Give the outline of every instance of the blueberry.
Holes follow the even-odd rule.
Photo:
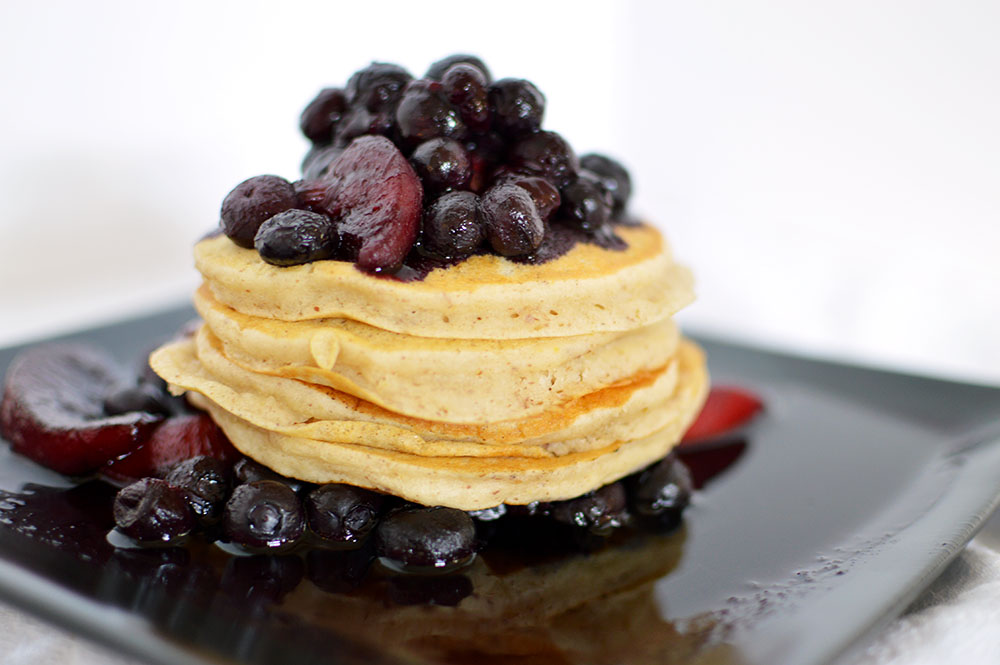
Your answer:
[[[470,192],[450,192],[438,198],[425,212],[422,224],[422,246],[424,250],[433,255],[446,259],[454,259],[468,257],[481,246],[484,239],[484,231],[478,216],[479,197]]]
[[[343,152],[343,148],[337,145],[327,145],[321,146],[317,145],[310,149],[303,160],[301,167],[304,181],[313,181],[325,178],[329,175],[330,167],[334,160]],[[292,187],[295,188],[295,182]]]
[[[262,480],[271,480],[283,483],[288,486],[296,493],[300,493],[312,487],[309,483],[280,475],[271,469],[259,463],[248,457],[243,457],[235,463],[232,469],[234,484],[244,484]]]
[[[184,491],[171,485],[167,481],[154,478],[144,478],[124,488],[117,493],[113,506],[113,514],[116,525],[123,532],[138,542],[145,544],[172,545],[181,541],[196,527],[196,520],[187,502]]]
[[[450,104],[440,83],[426,80],[415,80],[407,86],[396,110],[396,121],[400,135],[405,142],[412,145],[440,136],[460,139],[466,132],[466,128],[457,109]]]
[[[371,65],[354,73],[350,78],[347,85],[346,96],[348,103],[355,107],[375,112],[394,108],[398,102],[406,85],[412,80],[412,76],[403,68],[397,65],[385,63],[372,63]]]
[[[482,196],[480,203],[479,216],[487,237],[495,252],[503,256],[517,256],[530,254],[540,246],[545,234],[544,224],[527,191],[513,184],[500,184],[492,187]]]
[[[471,165],[468,154],[462,144],[453,139],[437,137],[424,142],[417,146],[410,158],[411,163],[421,180],[425,191],[433,194],[454,189],[466,189],[472,174]]]
[[[689,504],[693,487],[690,472],[687,467],[672,454],[631,478],[629,485],[631,506],[633,511],[642,516],[655,518],[665,526],[672,527],[679,524],[681,513]]]
[[[263,260],[276,266],[288,266],[302,264],[331,257],[337,249],[337,234],[333,221],[323,214],[299,209],[294,209],[275,215],[262,224],[256,235],[254,245]]]
[[[468,514],[460,510],[442,507],[412,507],[402,509],[383,518],[376,531],[378,555],[392,567],[410,571],[448,571],[470,562],[475,555],[475,526]]]
[[[375,526],[385,499],[384,495],[366,489],[344,484],[326,484],[315,488],[308,494],[304,502],[307,519],[312,532],[323,539],[339,543],[359,544],[364,540]]]
[[[347,113],[340,123],[336,135],[336,145],[340,147],[348,145],[353,139],[363,135],[377,135],[393,137],[396,131],[395,116],[394,108],[383,109],[374,112],[362,107],[353,109]]]
[[[579,162],[571,147],[559,134],[549,131],[541,131],[519,140],[510,150],[507,159],[507,163],[513,171],[532,173],[545,178],[557,187],[561,189],[574,180],[579,169]]]
[[[586,529],[596,535],[607,535],[615,529],[623,525],[627,518],[627,498],[624,486],[618,481],[574,499],[552,503],[549,507],[549,514],[559,522]]]
[[[437,61],[432,64],[427,71],[424,78],[435,80],[442,80],[447,71],[455,65],[460,64],[470,65],[480,70],[483,74],[487,83],[490,81],[490,73],[484,62],[476,56],[467,54],[455,54]]]
[[[601,181],[613,200],[613,211],[615,215],[620,215],[624,212],[631,194],[632,186],[629,173],[620,163],[604,155],[590,153],[580,158],[580,166],[596,175]]]
[[[570,221],[584,231],[593,232],[599,231],[610,221],[613,204],[613,200],[598,177],[586,171],[581,171],[576,179],[563,188],[561,193],[562,199],[560,212],[563,219]]]
[[[144,412],[156,415],[170,415],[172,411],[168,395],[152,384],[144,382],[133,386],[128,386],[114,390],[105,397],[103,404],[104,413],[109,416],[113,416],[133,412]]]
[[[320,91],[316,97],[306,106],[300,117],[300,129],[305,136],[315,144],[329,143],[332,139],[334,130],[348,107],[346,96],[343,90],[335,88],[327,88]]]
[[[183,461],[172,468],[165,478],[167,482],[186,491],[188,502],[197,518],[203,523],[210,524],[217,522],[220,516],[230,488],[231,469],[223,462],[210,456],[200,455]]]
[[[548,220],[560,206],[561,198],[558,189],[547,180],[541,177],[521,174],[511,174],[503,177],[500,181],[513,184],[528,192],[542,220]]]
[[[253,550],[278,551],[289,549],[298,543],[305,533],[306,521],[302,507],[294,491],[280,481],[260,480],[236,487],[225,506],[222,520],[223,532],[228,540]]]
[[[265,175],[254,177],[244,181],[235,187],[224,199],[221,209],[221,225],[224,233],[236,244],[245,248],[253,248],[255,236],[262,223],[273,216],[295,207],[296,203],[295,191],[290,182],[277,176]]]
[[[489,129],[491,122],[491,117],[488,99],[487,78],[483,71],[473,65],[460,63],[452,66],[444,74],[441,80],[445,93],[450,101],[458,110],[463,121],[469,129],[478,132],[484,132]]]
[[[544,95],[530,82],[522,79],[505,78],[495,82],[490,87],[488,93],[489,106],[493,117],[493,126],[501,133],[511,138],[539,131],[544,113],[545,101]]]

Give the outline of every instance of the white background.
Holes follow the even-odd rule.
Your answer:
[[[297,132],[298,113],[320,87],[340,84],[372,59],[399,62],[419,76],[431,61],[458,50],[481,54],[496,75],[531,78],[549,98],[545,126],[563,133],[581,153],[595,149],[618,156],[631,168],[638,188],[632,208],[662,227],[699,280],[699,301],[682,316],[687,326],[755,343],[1000,384],[1000,4],[986,1],[672,2],[337,3],[321,2],[142,3],[54,0],[47,3],[2,3],[0,14],[0,345],[182,302],[197,282],[189,255],[192,241],[216,224],[220,201],[233,185],[252,174],[274,173],[294,179],[307,142]]]

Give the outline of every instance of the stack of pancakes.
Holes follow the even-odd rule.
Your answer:
[[[284,475],[313,482],[341,482],[371,488],[426,505],[443,505],[467,510],[576,497],[631,473],[665,456],[687,428],[705,397],[707,379],[701,350],[680,336],[670,316],[693,299],[690,272],[675,263],[660,234],[650,226],[619,227],[626,251],[579,243],[559,258],[541,264],[519,263],[494,255],[476,256],[412,282],[364,274],[347,262],[325,261],[280,268],[263,262],[255,250],[239,248],[223,235],[202,240],[195,248],[196,265],[206,281],[194,298],[205,324],[194,335],[156,350],[151,366],[177,390],[189,391],[192,402],[208,411],[240,451]]]

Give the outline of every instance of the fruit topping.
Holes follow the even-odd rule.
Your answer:
[[[446,259],[464,258],[472,254],[482,245],[484,238],[484,231],[478,216],[479,198],[471,192],[460,191],[447,193],[436,200],[424,214],[422,226],[422,249],[430,254]]]
[[[164,480],[153,478],[144,478],[120,490],[116,496],[113,506],[113,512],[115,523],[120,530],[138,542],[144,544],[174,545],[183,540],[196,526],[195,517],[188,504],[184,490],[173,486]]]
[[[611,195],[613,202],[613,212],[617,217],[624,212],[631,194],[631,181],[628,171],[618,162],[604,155],[591,153],[580,157],[580,167],[596,175],[601,181],[606,191]]]
[[[746,424],[763,409],[763,403],[755,394],[743,389],[732,387],[713,387],[701,411],[684,436],[682,445],[690,445],[694,442],[713,438],[724,433],[730,432]]]
[[[490,87],[488,93],[489,106],[493,116],[493,127],[502,134],[510,138],[535,132],[540,129],[545,107],[545,96],[529,81],[521,79],[507,78],[494,82]]]
[[[221,223],[223,231],[234,243],[245,248],[253,248],[255,236],[262,223],[274,215],[296,207],[297,203],[296,193],[290,182],[275,175],[262,175],[245,180],[234,188],[224,199],[221,210]]]
[[[254,245],[263,260],[271,264],[281,266],[299,265],[332,256],[337,248],[337,233],[333,221],[325,215],[305,210],[295,209],[277,214],[263,223],[256,234]]]
[[[539,215],[544,220],[548,220],[555,211],[559,209],[561,202],[561,197],[558,189],[542,177],[519,174],[512,174],[504,178],[503,182],[508,182],[522,188],[529,193]]]
[[[424,78],[435,80],[442,80],[445,74],[453,67],[460,64],[469,65],[479,70],[484,77],[487,84],[490,80],[490,73],[484,62],[479,58],[473,55],[465,54],[454,54],[434,62],[428,69]]]
[[[313,210],[311,192],[322,191],[325,195],[325,186],[321,187],[322,183],[314,182],[323,179],[329,174],[330,166],[343,151],[344,147],[337,145],[327,145],[323,146],[315,146],[308,152],[303,160],[301,167],[304,179],[292,184],[298,196],[298,206]]]
[[[562,217],[583,230],[592,233],[602,229],[610,222],[613,201],[603,184],[597,177],[582,170],[577,177],[562,190],[562,202],[560,210]]]
[[[456,509],[441,507],[408,507],[389,514],[382,520],[377,529],[377,551],[382,560],[391,567],[406,571],[418,570],[426,572],[434,570],[448,572],[472,561],[475,554],[475,525],[467,513]]]
[[[410,161],[421,180],[426,194],[446,192],[445,191],[466,189],[472,174],[471,163],[464,147],[457,140],[444,138],[434,138],[422,143],[414,150]]]
[[[335,129],[348,108],[346,96],[343,90],[336,88],[325,88],[305,107],[300,118],[300,127],[303,134],[311,141],[318,144],[329,143],[333,138]]]
[[[304,502],[308,523],[313,533],[325,540],[340,544],[359,544],[364,541],[376,524],[386,497],[373,491],[344,484],[326,484],[315,488],[307,496]]]
[[[466,134],[466,128],[459,112],[449,101],[443,86],[440,82],[420,79],[413,81],[407,86],[396,110],[396,120],[401,137],[406,144],[414,145],[432,138],[439,137],[461,138]]]
[[[632,478],[631,507],[636,514],[649,518],[654,518],[664,526],[671,528],[679,524],[682,510],[688,505],[693,490],[690,472],[684,464],[677,459],[676,455],[672,454]]]
[[[11,445],[13,450],[57,472],[73,475],[91,472],[108,462],[137,448],[162,420],[162,416],[144,411],[132,411],[110,416],[105,414],[105,397],[126,382],[126,372],[109,357],[92,347],[66,344],[33,347],[19,355],[8,368],[0,411],[0,433]]]
[[[541,245],[545,232],[544,224],[528,192],[520,187],[512,184],[499,184],[487,190],[480,202],[480,217],[487,237],[494,251],[503,256],[516,256],[530,254]]]
[[[476,132],[483,132],[488,130],[490,125],[490,112],[488,98],[487,78],[483,70],[470,64],[460,63],[452,66],[445,72],[441,80],[445,92],[450,102],[458,109],[460,117],[469,129]]]
[[[296,493],[300,493],[313,486],[308,483],[283,476],[248,457],[243,457],[234,464],[232,470],[235,484],[244,484],[262,480],[278,481],[288,486]]]
[[[551,504],[548,510],[550,515],[557,521],[586,529],[596,535],[608,535],[627,521],[627,499],[624,486],[619,481],[605,486],[577,498]]]
[[[407,84],[412,80],[412,76],[403,68],[397,65],[386,63],[373,63],[367,67],[353,74],[348,81],[346,93],[348,103],[355,107],[360,107],[372,112],[376,112],[394,107],[398,102]]]
[[[153,430],[148,439],[130,453],[108,463],[102,470],[102,476],[119,483],[129,482],[146,477],[162,477],[177,463],[201,455],[212,457],[228,464],[238,458],[239,454],[219,428],[206,413],[198,412],[169,418]]]
[[[270,551],[283,551],[295,546],[302,538],[305,532],[306,522],[302,507],[294,491],[283,483],[270,480],[262,480],[240,485],[235,488],[224,509],[222,523],[224,534],[229,541],[243,546],[251,550]]]
[[[364,136],[355,140],[332,164],[327,196],[323,204],[324,211],[336,220],[343,250],[352,253],[359,269],[370,272],[392,271],[399,267],[415,240],[419,225],[423,189],[411,165],[391,141],[381,136]]]
[[[229,493],[231,472],[230,466],[221,460],[205,455],[200,455],[180,462],[170,470],[165,479],[168,483],[186,491],[186,499],[198,520],[204,524],[212,524],[218,521]]]
[[[512,147],[508,156],[508,164],[514,169],[543,177],[559,188],[566,187],[574,180],[579,169],[578,159],[570,146],[559,134],[549,131],[540,131],[518,141]]]

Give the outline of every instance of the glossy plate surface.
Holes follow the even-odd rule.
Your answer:
[[[1000,390],[831,364],[705,341],[715,384],[746,388],[762,397],[766,409],[744,430],[687,454],[696,475],[711,476],[686,513],[684,526],[671,534],[634,536],[589,554],[526,556],[517,544],[481,557],[469,570],[439,578],[400,578],[368,567],[365,553],[323,552],[279,558],[235,557],[209,544],[173,552],[116,549],[106,539],[111,491],[100,482],[77,485],[0,449],[0,594],[17,605],[127,653],[155,663],[469,662],[570,663],[624,662],[828,663],[904,608],[963,546],[995,508],[1000,490]],[[191,310],[178,310],[70,336],[102,347],[131,362],[193,317]],[[2,372],[18,349],[0,351]]]

